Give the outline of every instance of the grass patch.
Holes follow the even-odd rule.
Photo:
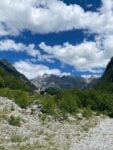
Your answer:
[[[11,142],[15,143],[19,143],[24,142],[27,138],[21,136],[16,134],[17,133],[12,133],[11,138]]]
[[[10,112],[6,109],[8,108],[3,108],[5,109],[0,110],[0,120],[5,119],[7,119],[7,114]]]
[[[82,113],[83,117],[88,118],[90,118],[92,115],[92,110],[88,107],[89,108],[84,108],[82,111]]]
[[[13,126],[19,126],[17,127],[21,126],[21,119],[18,115],[17,117],[15,116],[10,116],[10,118],[8,120],[9,124]]]

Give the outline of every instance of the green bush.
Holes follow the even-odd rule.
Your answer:
[[[20,143],[25,141],[25,137],[24,139],[22,136],[15,134],[17,133],[12,133],[11,138],[11,142],[16,143]]]
[[[76,113],[77,109],[81,109],[83,113],[84,117],[90,117],[92,115],[92,111],[94,111],[104,113],[110,115],[108,116],[113,116],[113,94],[109,93],[104,91],[104,92],[98,90],[92,89],[88,89],[84,90],[63,90],[56,94],[55,98],[56,104],[57,102],[57,107],[63,112],[68,113],[72,113],[70,114]]]
[[[29,95],[28,97],[28,93],[21,91],[16,91],[14,95],[14,99],[15,101],[20,107],[25,108],[29,105],[31,101],[30,100]]]
[[[49,88],[48,88],[44,91],[51,95],[54,95],[58,93],[59,91],[59,89],[51,87]]]
[[[12,99],[16,102],[15,103],[19,105],[20,107],[25,108],[32,102],[32,98],[29,96],[28,92],[23,91],[19,90],[13,90],[6,88],[2,89],[0,89],[0,96],[6,97],[10,99]]]
[[[78,101],[78,97],[77,96],[72,94],[73,93],[69,94],[71,93],[67,91],[63,91],[60,93],[55,97],[57,105],[61,112],[65,113],[69,113],[73,114],[77,112],[78,108],[77,101]]]
[[[88,118],[90,118],[92,115],[92,110],[88,107],[89,108],[84,108],[82,113],[83,117]]]
[[[28,92],[23,91],[19,90],[13,90],[6,88],[2,88],[4,89],[0,89],[0,96],[7,97],[10,99],[14,100],[20,107],[25,108],[33,102],[33,101],[38,99],[38,103],[42,104],[42,111],[45,113],[57,116],[66,116],[67,113],[74,114],[79,110],[82,110],[84,117],[90,117],[90,116],[92,113],[92,111],[96,111],[96,112],[100,113],[100,112],[108,115],[112,117],[113,115],[113,94],[109,93],[104,91],[104,92],[98,90],[98,91],[94,89],[80,90],[74,90],[76,89],[70,90],[62,90],[58,91],[55,95],[48,95],[50,94],[42,95],[34,95],[30,96]]]
[[[43,96],[41,99],[41,103],[43,107],[42,110],[44,113],[53,114],[51,115],[55,114],[56,110],[56,105],[55,101],[53,97],[49,95],[45,95],[47,96]]]
[[[19,117],[11,116],[10,117],[8,120],[9,124],[15,126],[20,126],[21,124],[21,118],[18,116]]]
[[[2,76],[0,76],[0,87],[4,87],[4,81]]]

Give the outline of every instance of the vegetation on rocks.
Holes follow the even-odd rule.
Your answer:
[[[3,88],[1,89],[0,90],[0,96],[7,97],[15,101],[15,103],[17,103],[20,107],[25,108],[32,102],[32,98],[34,97],[30,96],[29,97],[29,93],[25,91],[19,90],[12,90],[8,88]]]
[[[44,95],[37,95],[35,94],[31,96],[30,97],[29,92],[18,90],[13,90],[6,88],[4,89],[0,89],[0,95],[4,97],[7,97],[11,99],[22,108],[25,108],[35,101],[42,105],[42,112],[48,114],[56,116],[64,116],[69,113],[73,115],[74,115],[79,112],[82,112],[84,117],[87,116],[87,117],[91,116],[92,112],[94,111],[103,113],[112,117],[113,115],[113,94],[106,92],[102,92],[94,89],[80,90],[72,89],[74,90],[61,90],[56,93],[57,94],[51,95],[48,94]]]
[[[12,115],[11,115],[9,119],[8,120],[9,124],[15,126],[20,126],[21,124],[21,119],[18,115],[17,117]]]

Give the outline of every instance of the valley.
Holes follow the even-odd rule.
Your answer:
[[[113,150],[113,0],[0,0],[0,150]]]
[[[95,78],[91,77],[88,81],[80,77],[63,76],[63,77],[45,75],[41,77],[33,79],[32,83],[23,75],[16,71],[14,67],[5,60],[0,61],[0,78],[1,76],[0,85],[1,85],[0,92],[0,146],[0,150],[7,150],[7,148],[10,150],[54,150],[96,150],[98,149],[103,150],[112,150],[113,126],[113,96],[112,92],[113,86],[112,81],[112,77],[113,59],[111,59],[105,71],[105,72],[101,78]],[[38,90],[40,88],[43,92],[35,93],[34,91]],[[6,75],[8,75],[6,79]]]

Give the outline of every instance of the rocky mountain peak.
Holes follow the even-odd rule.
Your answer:
[[[81,77],[77,76],[64,76],[50,75],[44,74],[44,75],[31,80],[31,81],[37,88],[41,88],[45,89],[51,87],[63,89],[71,89],[75,88],[82,89],[92,82],[94,81],[93,85],[96,81],[94,77],[93,77],[89,79],[87,79],[87,80]]]

